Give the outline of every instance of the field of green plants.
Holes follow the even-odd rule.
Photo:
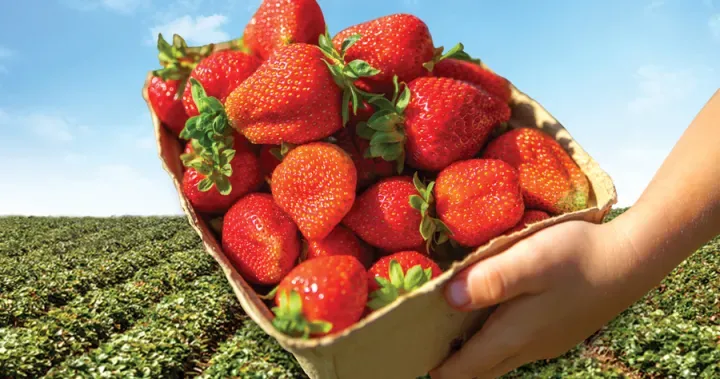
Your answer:
[[[0,217],[0,378],[130,377],[275,378],[303,378],[304,374],[291,355],[285,352],[244,314],[213,258],[205,253],[198,237],[182,217],[63,218]],[[527,365],[507,375],[512,378],[720,378],[720,235],[698,251],[678,268],[658,287],[591,338],[561,358]]]

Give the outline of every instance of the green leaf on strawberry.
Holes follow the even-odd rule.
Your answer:
[[[178,100],[184,91],[187,79],[194,68],[202,59],[210,55],[214,48],[213,44],[200,47],[189,47],[184,39],[178,34],[173,34],[173,41],[172,45],[167,42],[160,33],[157,40],[158,58],[159,62],[163,68],[152,71],[153,75],[159,77],[164,80],[178,80],[178,87],[176,93],[176,97]]]
[[[191,117],[186,123],[185,127],[180,134],[180,138],[191,140],[192,152],[180,155],[181,160],[184,166],[195,170],[206,177],[198,183],[198,189],[203,192],[209,191],[214,185],[222,195],[228,195],[233,190],[229,178],[232,174],[232,167],[230,163],[236,154],[232,148],[234,139],[232,135],[233,129],[228,123],[227,116],[221,102],[216,98],[208,96],[200,83],[195,78],[190,78],[192,97],[200,113],[198,116]]]
[[[367,305],[370,309],[377,310],[391,303],[402,295],[413,291],[428,282],[432,279],[432,268],[423,269],[419,264],[412,267],[404,274],[400,263],[393,259],[389,265],[388,279],[380,276],[374,278],[380,288],[371,293]]]
[[[430,182],[427,186],[420,180],[416,171],[413,178],[413,182],[419,194],[410,196],[409,202],[412,208],[419,210],[423,218],[419,227],[421,235],[426,242],[426,248],[429,253],[433,244],[440,245],[448,241],[449,237],[452,233],[445,223],[431,214],[434,213],[434,198],[433,194],[434,182]]]
[[[311,334],[324,334],[329,333],[333,326],[331,323],[325,321],[317,320],[310,321],[306,319],[302,312],[302,299],[298,292],[291,290],[290,292],[284,291],[279,294],[279,306],[271,308],[275,316],[272,322],[275,328],[288,336],[297,337],[305,339],[309,338]]]
[[[441,61],[445,59],[454,59],[471,62],[477,64],[481,63],[481,59],[472,58],[469,54],[464,51],[464,45],[461,43],[459,43],[445,53],[443,53],[444,49],[443,47],[439,47],[435,49],[435,53],[432,60],[424,63],[423,65],[428,71],[432,72],[436,64]]]

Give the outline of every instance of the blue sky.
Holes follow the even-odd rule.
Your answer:
[[[0,18],[0,176],[3,186],[0,198],[0,214],[59,215],[180,214],[177,195],[156,154],[149,114],[140,92],[146,72],[157,67],[154,42],[159,31],[168,36],[177,31],[193,45],[239,37],[260,0],[26,0],[3,3]],[[389,13],[410,12],[426,21],[437,45],[450,46],[461,40],[472,55],[480,58],[546,107],[615,180],[621,207],[634,202],[692,118],[720,85],[720,0],[493,1],[477,0],[365,0],[362,7],[346,0],[319,0],[331,32]]]

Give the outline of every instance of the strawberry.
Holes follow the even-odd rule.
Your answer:
[[[276,306],[272,309],[276,316],[272,321],[275,328],[288,335],[295,337],[321,336],[340,332],[357,322],[363,314],[368,295],[367,272],[358,259],[349,255],[329,255],[304,261],[291,270],[278,286],[275,296]]]
[[[511,90],[509,81],[503,77],[482,66],[480,60],[472,58],[465,52],[463,44],[459,43],[446,53],[442,54],[442,48],[439,48],[433,60],[423,65],[431,72],[433,76],[440,77],[446,77],[463,81],[473,84],[481,88],[502,102],[509,103],[511,96]]]
[[[336,140],[338,145],[350,155],[357,169],[358,181],[358,189],[363,189],[375,182],[378,178],[391,176],[393,173],[393,164],[380,158],[367,158],[363,155],[369,148],[369,142],[352,133],[348,128],[343,128],[333,135]]]
[[[368,271],[368,284],[370,300],[367,305],[371,310],[377,310],[391,303],[403,294],[408,293],[420,287],[442,273],[440,267],[430,258],[416,251],[402,251],[380,258]]]
[[[435,51],[432,38],[427,25],[417,17],[409,14],[394,14],[374,19],[345,29],[338,33],[333,39],[334,46],[339,49],[343,42],[352,35],[362,35],[357,44],[347,50],[346,58],[348,62],[357,59],[365,61],[380,71],[377,75],[359,80],[358,87],[365,88],[370,92],[383,94],[392,93],[394,76],[398,76],[401,81],[408,82],[418,77],[427,75],[428,71],[423,67],[424,63],[432,59]]]
[[[223,104],[226,98],[235,88],[249,77],[260,65],[261,61],[256,57],[237,50],[223,50],[214,53],[201,61],[193,70],[190,76],[198,81],[209,96],[217,98]],[[198,110],[193,100],[190,86],[186,86],[183,96],[183,103],[187,115],[191,117],[199,114]]]
[[[410,197],[418,194],[418,190],[413,183],[413,179],[408,176],[396,176],[382,179],[371,186],[358,196],[351,210],[341,222],[359,237],[372,246],[390,252],[414,248],[424,243],[424,239],[419,230],[422,220],[421,212],[413,208],[410,204]]]
[[[476,247],[484,244],[517,224],[521,219],[525,209],[517,171],[510,165],[500,160],[480,159],[471,159],[453,163],[438,174],[435,184],[436,212],[439,218],[451,232],[451,238],[461,245],[467,247]]]
[[[270,178],[274,170],[281,161],[282,157],[278,155],[280,151],[273,151],[278,147],[273,145],[262,145],[260,151],[259,157],[261,170],[263,177]]]
[[[526,206],[533,209],[542,210],[554,215],[576,211],[587,208],[589,193],[589,183],[585,175],[582,171],[560,144],[551,137],[540,130],[528,128],[519,128],[508,131],[490,142],[483,153],[482,157],[503,160],[518,170],[523,195]]]
[[[399,171],[406,158],[408,165],[421,170],[436,172],[457,161],[471,158],[480,151],[495,126],[508,120],[510,116],[510,109],[508,105],[500,102],[481,89],[469,83],[448,78],[428,77],[421,77],[409,83],[400,94],[398,86],[392,99],[374,98],[369,101],[379,109],[367,123],[358,125],[358,134],[371,141],[370,156],[382,158],[389,161],[397,161]]]
[[[250,149],[246,141],[241,138],[235,138],[233,142],[234,156],[229,159],[230,174],[227,178],[227,184],[231,189],[227,195],[221,193],[217,186],[213,186],[213,180],[207,176],[212,175],[207,167],[202,166],[208,164],[204,157],[208,153],[195,139],[188,143],[190,152],[182,155],[183,161],[189,164],[182,178],[182,189],[184,194],[195,209],[200,212],[207,213],[221,213],[228,209],[234,202],[249,192],[256,190],[262,181],[258,159]]]
[[[259,7],[244,30],[243,39],[244,45],[262,59],[267,59],[275,49],[293,43],[301,43],[316,44],[320,35],[325,32],[326,26],[322,11],[316,0],[263,0]]]
[[[227,212],[224,217],[222,227],[222,247],[225,254],[244,279],[251,283],[263,285],[273,285],[279,283],[293,268],[300,252],[300,242],[297,228],[288,215],[283,212],[274,202],[270,194],[258,193],[251,193],[238,200]]]
[[[504,234],[508,235],[513,233],[524,229],[528,226],[534,223],[550,218],[550,216],[545,212],[537,210],[525,210],[522,218],[518,224],[504,233]]]
[[[299,146],[289,151],[283,160],[273,172],[271,180],[271,192],[276,202],[295,222],[305,238],[309,240],[317,240],[325,238],[341,221],[351,208],[355,199],[355,192],[357,181],[357,173],[351,157],[336,145],[324,142],[314,142]]]
[[[232,92],[225,102],[225,107],[230,123],[253,143],[278,145],[284,142],[295,144],[302,144],[328,137],[344,126],[349,121],[350,109],[345,105],[352,101],[354,114],[360,102],[359,92],[352,83],[356,78],[374,75],[376,71],[366,63],[361,61],[354,61],[346,65],[342,60],[345,51],[337,52],[329,44],[327,35],[320,38],[320,47],[303,43],[296,43],[280,47],[259,67],[255,73]],[[352,46],[353,40],[348,40],[347,46]]]
[[[148,87],[148,100],[154,112],[162,123],[173,133],[178,136],[184,127],[188,118],[183,105],[181,97],[184,90],[186,81],[191,71],[197,64],[201,60],[209,54],[212,46],[206,47],[195,52],[190,52],[186,43],[183,38],[176,34],[173,37],[173,42],[171,46],[159,33],[157,45],[159,62],[164,68],[153,71],[151,80]]]
[[[350,255],[355,257],[362,263],[364,267],[370,267],[373,258],[370,249],[363,245],[351,231],[342,225],[337,225],[328,236],[320,240],[314,240],[308,241],[306,259],[311,259],[322,256],[335,255]]]

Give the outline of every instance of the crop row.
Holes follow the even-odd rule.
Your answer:
[[[216,270],[214,262],[204,251],[197,249],[174,253],[166,263],[138,271],[132,280],[124,284],[90,292],[83,296],[75,299],[64,307],[52,309],[47,315],[27,323],[25,327],[0,329],[0,377],[37,377],[67,357],[78,355],[106,340],[112,335],[124,331],[147,313],[151,306],[164,296],[186,288],[191,285],[192,280],[209,274]]]
[[[82,356],[64,361],[49,372],[47,377],[97,377],[101,376],[114,377],[182,377],[184,372],[193,370],[194,361],[199,360],[208,351],[213,351],[216,345],[215,341],[233,333],[241,321],[241,313],[238,303],[224,277],[218,274],[202,277],[192,282],[186,290],[167,297],[158,304],[136,325],[122,334],[115,335],[108,341]]]
[[[278,343],[245,315],[245,320],[234,336],[220,345],[208,364],[208,368],[202,373],[201,378],[205,379],[214,378],[230,378],[285,379],[297,379],[308,378],[292,355],[280,347]]]
[[[9,325],[20,326],[25,322],[46,313],[52,306],[61,306],[77,296],[84,294],[88,291],[119,283],[131,277],[137,270],[154,265],[162,261],[172,252],[187,249],[191,246],[198,247],[197,236],[185,231],[174,234],[169,240],[143,240],[135,234],[127,238],[130,245],[134,244],[129,251],[118,251],[102,254],[84,254],[85,250],[78,250],[70,254],[65,254],[64,260],[73,262],[74,269],[51,268],[56,263],[51,260],[44,262],[39,258],[34,265],[45,268],[43,273],[34,272],[35,276],[26,280],[26,282],[10,291],[0,294],[0,327]],[[4,270],[22,274],[25,266],[17,264]],[[12,278],[13,274],[5,277]],[[31,261],[26,265],[33,265]]]

